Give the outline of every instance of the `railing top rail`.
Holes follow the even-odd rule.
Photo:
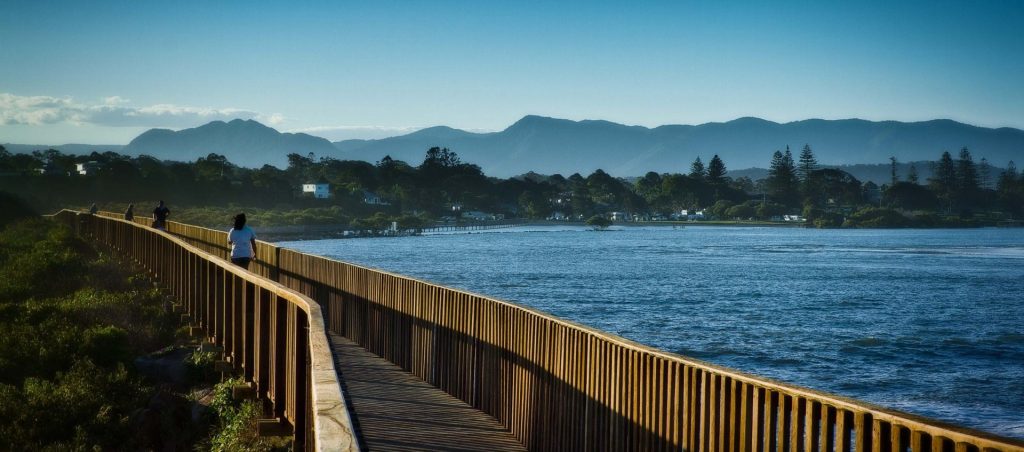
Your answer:
[[[311,370],[311,396],[315,441],[318,450],[334,450],[359,451],[358,443],[355,439],[353,424],[345,402],[337,375],[320,305],[310,298],[277,282],[249,272],[218,257],[202,250],[167,232],[146,227],[146,230],[163,236],[174,244],[236,276],[261,288],[270,290],[278,296],[302,309],[307,314]],[[139,224],[127,221],[116,216],[102,215],[107,220],[116,221],[142,228]],[[56,216],[65,211],[75,214],[88,214],[68,209],[65,209],[50,216]]]

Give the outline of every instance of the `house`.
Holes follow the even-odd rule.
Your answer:
[[[91,161],[83,163],[76,163],[76,172],[80,175],[86,176],[87,175],[93,175],[102,167],[99,163],[95,161]]]
[[[628,221],[629,216],[625,213],[623,212],[611,212],[607,215],[609,215],[609,219],[613,221]]]
[[[802,217],[803,216],[798,215],[784,215],[783,217],[783,221],[792,222],[802,222],[806,220]]]
[[[363,204],[386,206],[390,205],[390,203],[374,193],[363,189]]]
[[[548,220],[563,221],[567,220],[567,217],[563,212],[559,211],[555,211],[547,218]]]
[[[308,183],[302,185],[302,190],[303,194],[309,194],[315,198],[322,199],[330,198],[330,185],[327,183]]]

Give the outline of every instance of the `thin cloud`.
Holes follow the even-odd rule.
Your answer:
[[[219,120],[264,118],[258,112],[235,108],[218,108],[183,106],[171,104],[159,104],[142,107],[128,106],[130,100],[117,96],[105,97],[100,104],[89,104],[77,102],[70,97],[34,96],[20,96],[8,93],[0,93],[0,125],[39,125],[65,123],[118,127],[151,127],[184,128],[197,126],[210,121]],[[271,124],[280,124],[285,120],[281,114],[273,114],[266,117]]]

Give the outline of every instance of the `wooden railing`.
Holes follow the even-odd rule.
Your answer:
[[[184,307],[191,319],[213,346],[222,351],[227,362],[251,384],[257,395],[269,404],[272,424],[293,435],[295,450],[325,450],[358,451],[358,446],[334,366],[321,308],[316,302],[271,280],[243,270],[172,235],[138,224],[111,218],[114,214],[90,215],[61,210],[54,218],[71,226],[81,235],[107,245],[147,269]],[[178,225],[180,231],[197,235],[197,231]]]
[[[748,374],[655,349],[522,306],[397,275],[259,243],[262,266],[257,269],[320,303],[329,331],[339,333],[497,419],[531,450],[548,450],[829,451],[921,452],[926,451],[1024,451],[1024,442],[958,426]],[[213,254],[227,255],[225,232],[171,223],[168,229]]]

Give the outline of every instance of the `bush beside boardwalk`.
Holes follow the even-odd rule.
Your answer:
[[[248,445],[245,450],[266,450],[271,446],[264,441],[223,433],[230,425],[254,421],[251,416],[242,420],[234,411],[238,404],[207,408],[216,398],[203,396],[218,376],[212,372],[212,361],[199,359],[182,345],[177,316],[168,311],[164,295],[146,278],[125,270],[125,263],[73,236],[69,228],[35,217],[17,219],[15,211],[6,208],[0,222],[8,224],[0,233],[0,375],[0,450],[186,450],[211,444]],[[16,199],[0,191],[0,201],[7,206],[25,206]]]

